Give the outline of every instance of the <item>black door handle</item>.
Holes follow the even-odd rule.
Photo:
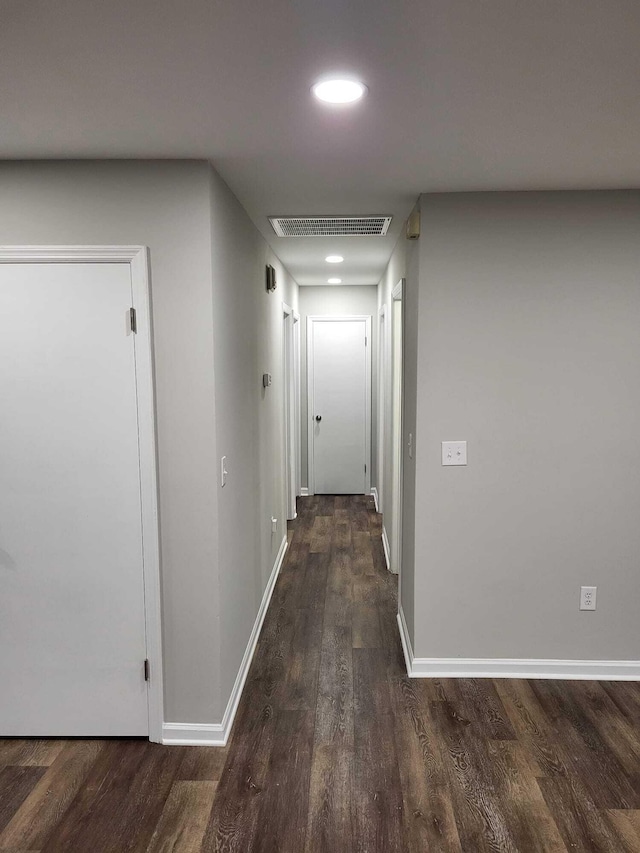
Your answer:
[[[316,415],[315,418],[316,421],[319,422],[322,420],[322,416],[320,415]]]

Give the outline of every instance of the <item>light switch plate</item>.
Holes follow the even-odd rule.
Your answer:
[[[467,441],[442,441],[442,466],[461,465],[467,465]]]

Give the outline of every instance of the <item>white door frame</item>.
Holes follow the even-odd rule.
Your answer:
[[[314,462],[314,420],[313,416],[314,408],[314,392],[313,335],[314,323],[329,322],[341,322],[364,321],[365,325],[366,346],[365,365],[365,458],[366,462],[365,483],[365,494],[370,494],[371,462],[371,315],[314,315],[307,317],[307,397],[308,443],[307,447],[308,469],[308,495],[315,495]]]
[[[376,511],[383,513],[385,483],[384,478],[385,444],[385,424],[387,389],[387,331],[386,308],[384,304],[378,311],[378,392],[377,405],[378,409],[377,428],[377,482],[376,493],[378,506]]]
[[[300,492],[300,458],[299,437],[300,433],[299,396],[299,327],[300,315],[283,302],[283,373],[284,449],[287,520],[293,520],[297,517],[296,499]]]
[[[149,741],[162,742],[163,708],[163,670],[161,625],[160,560],[155,425],[155,405],[149,283],[148,248],[141,246],[0,246],[0,263],[50,264],[55,263],[128,263],[130,267],[132,295],[132,306],[136,313],[136,329],[134,344],[140,474],[141,511],[146,644],[150,670],[148,685],[148,705]],[[128,310],[123,310],[123,329],[131,335]]]
[[[399,397],[399,423],[394,431],[394,424],[395,418],[392,413],[392,443],[394,434],[396,439],[395,444],[392,448],[392,478],[392,539],[391,570],[399,575],[399,586],[401,582],[402,541],[403,453],[404,449],[403,434],[403,423],[404,407],[403,403],[404,389],[404,330],[405,320],[403,299],[404,295],[405,279],[401,278],[392,291],[392,313],[391,317],[392,337],[391,356],[392,374],[396,375],[394,361],[396,350],[396,343],[393,336],[395,325],[393,313],[393,302],[400,302],[402,306],[401,327],[401,346],[400,355],[401,361]],[[395,406],[395,400],[396,391],[392,383],[392,412]]]

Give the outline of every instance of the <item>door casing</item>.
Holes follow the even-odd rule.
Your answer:
[[[162,743],[163,709],[163,669],[161,628],[160,559],[155,422],[155,398],[153,378],[153,359],[150,303],[148,247],[135,246],[0,246],[0,263],[50,264],[63,263],[127,263],[130,267],[132,287],[132,306],[136,312],[136,333],[134,337],[140,478],[142,539],[143,543],[143,576],[145,607],[145,628],[150,677],[147,684],[148,700],[149,740]]]

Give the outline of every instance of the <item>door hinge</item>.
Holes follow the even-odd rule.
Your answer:
[[[133,334],[137,333],[137,322],[136,309],[132,306],[129,310],[130,329]]]
[[[365,338],[365,348],[367,345],[368,339],[366,335]]]
[[[147,683],[150,679],[150,664],[148,659],[145,659],[144,664],[144,678]]]
[[[364,468],[364,472],[366,473],[367,471],[367,467],[365,463]]]

